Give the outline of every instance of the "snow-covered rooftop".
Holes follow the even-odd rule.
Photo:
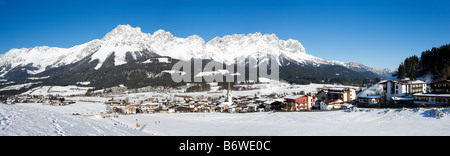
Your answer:
[[[450,94],[437,94],[423,93],[416,93],[418,94],[414,94],[414,96],[420,96],[435,97],[450,97]]]

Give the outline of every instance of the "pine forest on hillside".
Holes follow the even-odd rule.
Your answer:
[[[398,68],[397,77],[402,79],[403,78],[408,77],[412,79],[423,76],[427,75],[432,74],[434,80],[450,80],[450,44],[446,44],[438,48],[434,46],[431,50],[427,50],[422,52],[420,58],[416,55],[411,56],[407,58],[400,64]]]

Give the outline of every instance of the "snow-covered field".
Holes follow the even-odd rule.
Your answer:
[[[141,131],[158,135],[236,135],[267,136],[290,135],[294,136],[303,135],[450,135],[450,123],[448,118],[444,118],[438,119],[428,115],[430,110],[421,109],[403,110],[392,110],[388,109],[372,110],[369,109],[365,110],[362,109],[357,112],[342,111],[322,112],[294,112],[231,114],[220,113],[204,114],[151,114],[123,117],[121,121],[132,124],[136,119],[145,127]],[[155,121],[161,121],[159,122],[155,124]]]
[[[72,113],[89,114],[95,114],[105,110],[104,104],[98,103],[89,103],[77,102],[76,104],[65,106],[50,106],[38,104],[24,104],[8,105],[0,104],[0,136],[7,135],[164,135],[217,135],[221,136],[236,135],[266,136],[279,135],[402,135],[450,135],[450,116],[438,118],[432,114],[432,109],[356,109],[356,111],[297,112],[257,113],[234,114],[222,113],[193,113],[171,114],[150,114],[122,115],[117,118],[101,118],[93,116],[89,118],[72,115]],[[440,110],[448,115],[450,108]],[[135,129],[136,122],[140,124],[141,128]]]
[[[8,105],[0,104],[0,136],[76,136],[83,135],[81,136],[116,135],[150,135],[145,133],[118,125],[114,125],[113,122],[97,118],[87,118],[79,116],[76,116],[69,114],[71,108],[47,106],[39,104],[26,104]],[[82,110],[87,111],[90,109],[88,108],[79,108]]]

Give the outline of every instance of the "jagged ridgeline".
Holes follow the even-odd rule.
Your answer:
[[[193,35],[186,38],[175,37],[169,32],[159,30],[153,33],[143,33],[139,27],[132,27],[128,25],[119,25],[101,39],[95,39],[87,43],[68,48],[63,48],[42,46],[31,48],[12,49],[8,52],[0,56],[0,94],[8,92],[8,94],[22,92],[37,86],[50,85],[74,85],[85,82],[86,86],[94,87],[98,89],[115,86],[122,84],[130,88],[134,88],[150,86],[167,86],[172,87],[182,85],[186,82],[176,83],[172,81],[171,72],[173,66],[179,61],[189,61],[193,59],[202,59],[202,68],[211,61],[223,63],[236,66],[233,71],[217,74],[236,74],[237,65],[246,65],[245,80],[249,80],[249,71],[253,68],[260,68],[260,66],[248,66],[247,60],[258,58],[272,58],[271,63],[279,65],[279,79],[298,84],[319,83],[332,83],[355,84],[370,83],[370,79],[389,75],[389,70],[377,70],[355,62],[344,63],[337,61],[329,61],[307,54],[305,49],[299,41],[293,39],[281,40],[274,34],[266,34],[256,33],[227,35],[222,37],[217,37],[207,42],[197,35]],[[198,72],[189,76],[194,80]],[[204,77],[209,77],[204,72]]]

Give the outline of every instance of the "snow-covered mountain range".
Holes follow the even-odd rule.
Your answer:
[[[90,56],[90,61],[99,60],[95,69],[99,69],[110,55],[114,52],[114,65],[127,64],[126,57],[128,51],[135,60],[143,52],[153,52],[162,56],[168,56],[176,59],[187,60],[194,58],[210,59],[229,64],[239,62],[245,60],[246,58],[264,55],[275,57],[280,65],[287,64],[286,59],[289,63],[308,64],[319,66],[324,64],[333,65],[340,65],[359,72],[370,71],[382,75],[391,71],[373,69],[358,63],[353,62],[345,63],[337,61],[327,61],[317,57],[307,54],[305,49],[299,41],[291,39],[287,40],[281,40],[274,34],[264,34],[258,33],[243,35],[245,34],[237,34],[220,37],[216,37],[206,43],[204,39],[196,35],[193,35],[186,38],[175,37],[169,32],[162,30],[158,30],[152,34],[148,33],[143,33],[139,27],[132,27],[129,25],[119,25],[107,34],[101,39],[96,39],[84,44],[79,45],[69,48],[62,48],[42,46],[31,48],[13,49],[6,53],[0,56],[0,78],[13,69],[23,68],[29,75],[37,74],[49,69],[74,63]]]

